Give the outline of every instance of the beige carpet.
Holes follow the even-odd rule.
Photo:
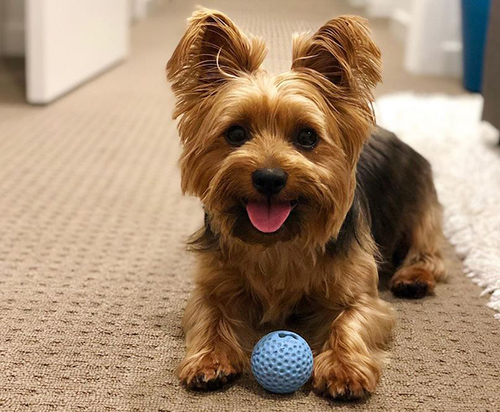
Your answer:
[[[0,314],[0,411],[293,411],[347,410],[500,411],[500,327],[477,287],[462,275],[460,263],[449,249],[450,283],[437,287],[437,296],[418,301],[400,301],[383,292],[395,306],[399,316],[391,362],[375,395],[365,402],[349,404],[327,402],[305,389],[291,396],[274,396],[265,392],[247,375],[225,391],[207,394],[186,392],[173,373],[184,352],[180,321],[189,290],[192,259],[184,250],[184,239],[202,223],[202,212],[196,199],[181,197],[176,159],[180,151],[174,124],[171,120],[172,97],[164,80],[163,67],[180,34],[191,6],[171,4],[134,28],[130,60],[46,108],[24,105],[16,77],[4,68],[0,70]],[[320,1],[314,7],[305,3],[282,13],[256,11],[255,6],[229,6],[229,2],[219,8],[231,11],[241,25],[269,38],[275,55],[269,66],[282,68],[288,55],[289,31],[312,27],[341,10]]]

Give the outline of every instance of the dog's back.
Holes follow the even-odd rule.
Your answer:
[[[395,134],[378,127],[365,144],[357,168],[357,195],[369,219],[373,237],[386,264],[403,265],[418,261],[423,254],[433,255],[432,261],[442,269],[438,270],[440,276],[445,275],[440,258],[435,252],[441,236],[440,217],[440,208],[432,180],[432,170],[427,160],[409,146],[397,138]],[[423,293],[425,291],[410,291],[406,289],[399,294]],[[425,244],[424,250],[416,245]]]

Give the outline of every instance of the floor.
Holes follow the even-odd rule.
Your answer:
[[[30,107],[23,102],[19,61],[0,69],[0,249],[0,409],[18,411],[179,411],[332,410],[463,411],[499,411],[500,330],[479,288],[463,276],[461,264],[451,247],[446,247],[450,280],[437,288],[436,296],[417,301],[397,300],[385,291],[381,294],[394,305],[398,314],[398,324],[391,350],[391,361],[374,396],[365,401],[346,404],[329,402],[314,395],[307,387],[290,396],[275,396],[263,391],[248,374],[224,391],[208,394],[188,392],[180,386],[174,372],[185,351],[180,322],[191,284],[193,257],[184,251],[184,241],[202,222],[202,210],[197,200],[180,195],[178,167],[179,143],[171,116],[173,100],[164,78],[164,65],[182,33],[185,19],[193,8],[187,2],[173,1],[133,28],[131,57],[123,64],[46,107]],[[351,11],[339,1],[273,2],[259,0],[251,3],[218,0],[209,4],[228,12],[243,27],[266,37],[272,49],[268,65],[273,71],[286,67],[290,49],[289,37],[292,31],[315,28],[332,15]],[[401,47],[391,42],[381,23],[375,22],[375,35],[392,64],[385,63],[386,84],[376,93],[410,89],[423,92],[461,93],[460,84],[455,80],[414,78],[397,70]]]

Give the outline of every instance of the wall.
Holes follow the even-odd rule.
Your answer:
[[[25,0],[0,0],[0,55],[8,57],[21,57],[25,55]],[[157,0],[129,0],[130,6],[130,16],[133,21],[137,21],[145,18],[150,8],[154,7],[154,3],[162,3]]]
[[[4,1],[0,0],[0,57],[2,56],[2,52],[3,36],[3,21],[4,17],[3,8],[3,2]]]
[[[405,51],[405,68],[415,74],[445,75],[460,76],[462,71],[461,57],[462,53],[460,4],[459,0],[413,0],[412,14]]]
[[[483,85],[482,89],[484,100],[484,104],[483,119],[488,121],[500,131],[500,83],[498,79],[500,78],[500,0],[493,0],[491,4],[490,14],[489,29],[485,54]],[[500,144],[500,140],[497,142]]]
[[[462,71],[462,64],[461,60],[462,52],[460,6],[460,0],[350,0],[350,4],[357,7],[364,7],[368,16],[372,18],[385,18],[390,19],[391,30],[394,34],[394,38],[403,42],[405,46],[405,69],[411,73],[423,75],[445,75],[459,77]]]
[[[25,52],[24,39],[24,0],[0,0],[0,54],[4,56],[14,57],[23,56]]]
[[[144,19],[148,14],[152,10],[160,4],[166,2],[163,0],[130,0],[130,11],[131,9],[130,15],[132,21],[138,21]]]

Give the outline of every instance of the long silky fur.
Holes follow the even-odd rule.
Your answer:
[[[191,238],[190,247],[197,255],[195,287],[187,305],[183,324],[186,335],[187,353],[178,370],[179,378],[190,387],[209,388],[222,384],[246,368],[253,343],[266,328],[293,327],[300,324],[316,355],[312,387],[326,396],[358,398],[374,391],[387,356],[386,347],[394,322],[391,307],[378,298],[377,246],[372,233],[374,218],[366,188],[359,182],[358,160],[374,127],[372,88],[380,81],[380,52],[370,38],[366,22],[358,17],[344,16],[329,21],[312,36],[302,34],[295,37],[291,71],[272,77],[260,67],[266,53],[262,40],[243,34],[223,13],[202,9],[193,14],[186,32],[167,65],[167,75],[177,99],[174,117],[180,116],[178,127],[183,149],[180,161],[182,191],[200,197],[206,212],[204,227]],[[251,182],[251,172],[262,167],[281,167],[288,175],[287,185],[275,198],[282,201],[300,199],[285,226],[273,235],[263,235],[251,226],[242,204],[244,200],[260,199]],[[432,190],[421,190],[428,198],[416,209],[407,210],[415,226],[406,232],[413,245],[400,273],[400,281],[406,281],[415,267],[429,275],[440,263],[436,248],[437,236],[427,236],[428,231],[439,232],[437,201]],[[307,152],[297,149],[289,138],[301,127],[313,127],[322,139],[316,148]],[[223,135],[232,124],[244,125],[253,138],[240,147],[230,147]],[[428,178],[418,180],[422,186],[433,184]],[[298,324],[289,325],[290,319],[298,319]],[[401,185],[412,184],[409,176]],[[362,158],[369,163],[370,155]]]
[[[207,9],[200,9],[194,13],[190,19],[188,28],[166,66],[167,78],[177,98],[176,109],[173,114],[174,118],[187,113],[191,110],[196,102],[208,96],[225,81],[242,73],[250,73],[256,70],[262,63],[266,54],[266,49],[262,39],[252,36],[246,36],[224,14]],[[215,41],[223,40],[222,44]]]

